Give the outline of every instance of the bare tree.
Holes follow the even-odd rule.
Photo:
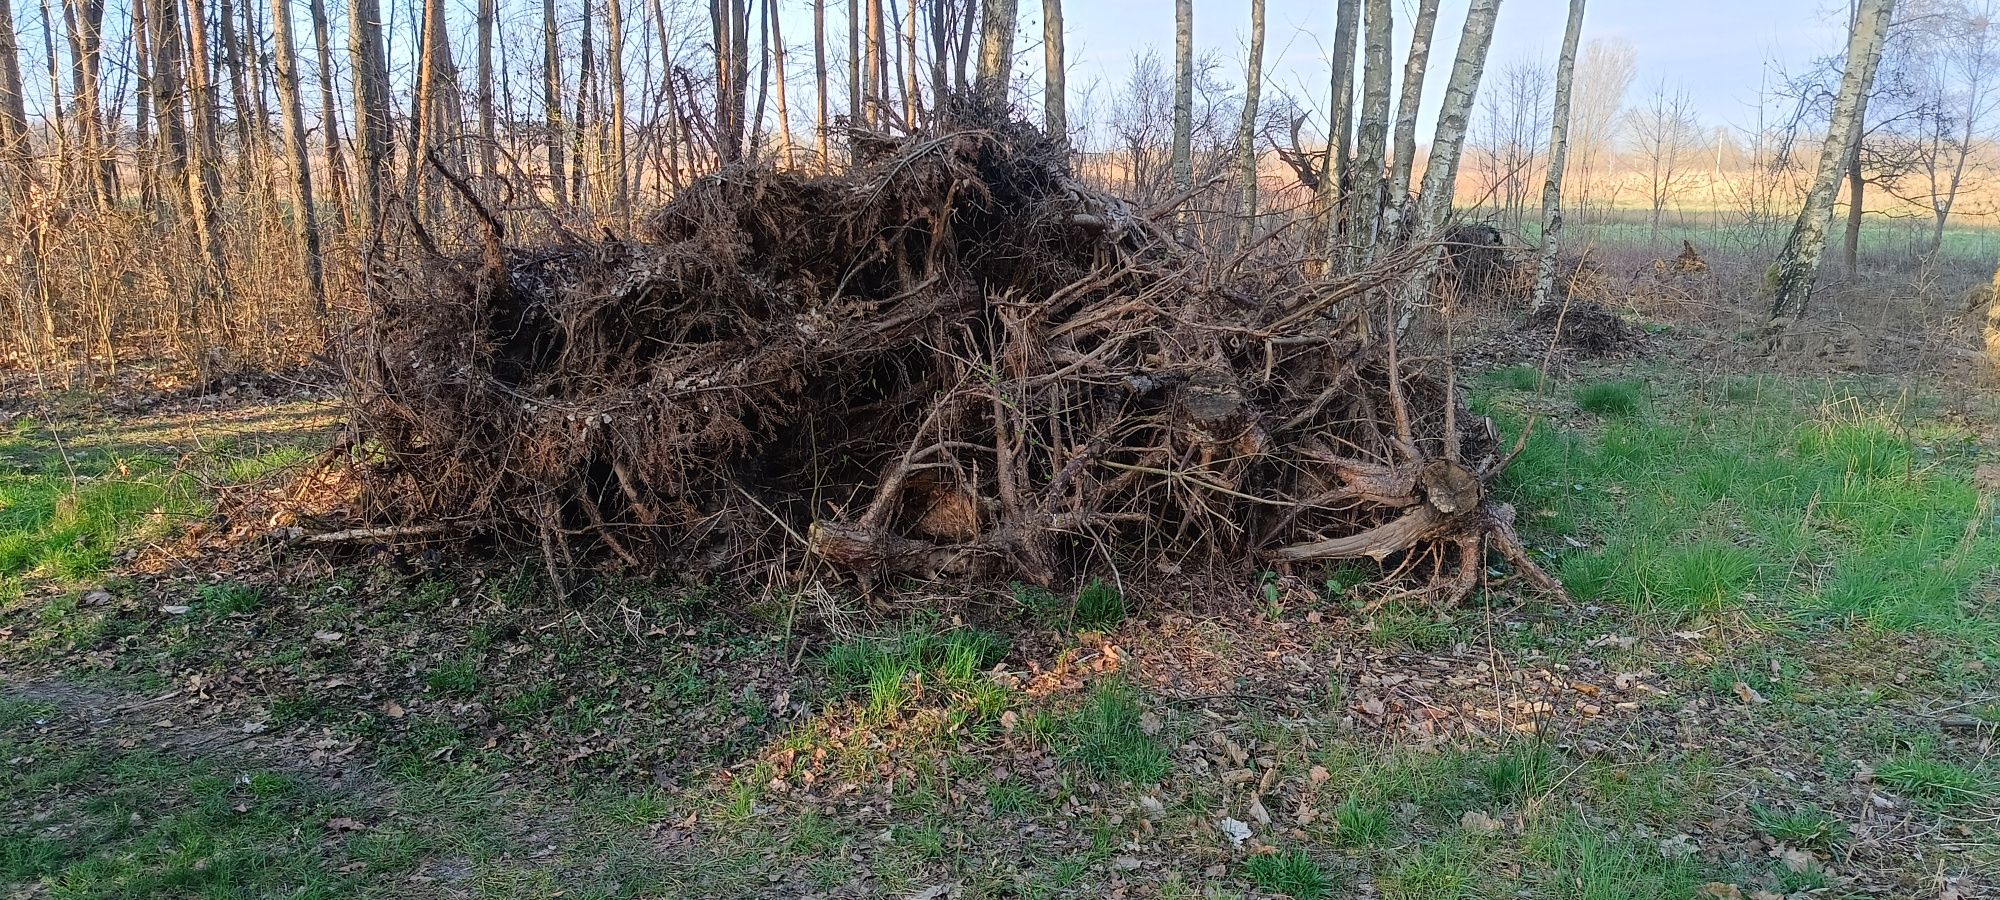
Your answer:
[[[1594,38],[1585,43],[1576,66],[1567,135],[1567,187],[1577,209],[1591,209],[1599,183],[1615,159],[1625,119],[1623,106],[1636,72],[1636,47],[1623,38]],[[1606,203],[1615,202],[1615,197],[1606,198]]]
[[[1237,166],[1240,183],[1239,220],[1236,239],[1238,246],[1248,246],[1255,233],[1259,193],[1256,130],[1261,87],[1266,25],[1265,20],[1266,0],[1251,0],[1251,32],[1246,74],[1245,98],[1237,138]]]
[[[1452,213],[1456,179],[1468,126],[1489,51],[1500,0],[1471,0],[1436,126],[1422,184],[1419,225],[1425,238],[1438,234]],[[1421,273],[1426,279],[1431,272]]]
[[[367,229],[369,247],[379,242],[381,234],[384,186],[390,174],[391,148],[388,77],[379,0],[349,0],[349,41],[354,86],[356,151],[361,184],[358,207],[359,217]],[[169,63],[163,54],[156,54],[156,83]],[[156,94],[156,105],[176,92],[163,90]],[[155,33],[168,26],[156,16],[154,26]],[[161,133],[163,142],[168,139],[164,124]]]
[[[1178,195],[1185,197],[1193,190],[1192,150],[1194,61],[1193,56],[1193,19],[1192,0],[1175,0],[1176,34],[1175,83],[1171,166],[1174,188]],[[1187,216],[1183,213],[1177,216],[1177,229],[1185,240],[1189,225]]]
[[[481,178],[491,180],[497,175],[497,149],[495,96],[494,42],[497,14],[497,0],[479,0],[475,25],[477,46],[477,89],[476,98],[479,132],[481,143],[479,154]]]
[[[342,153],[341,128],[328,15],[324,0],[308,0],[308,10],[313,29],[319,76],[321,137],[325,169],[330,189],[336,201],[332,206],[336,227],[343,231],[348,227],[347,211],[350,200],[350,189]],[[143,3],[135,3],[137,7],[143,7]]]
[[[1538,62],[1524,59],[1513,62],[1500,71],[1498,81],[1482,94],[1479,106],[1480,113],[1469,143],[1482,199],[1494,203],[1505,226],[1518,230],[1523,222],[1533,180],[1546,149],[1545,142],[1549,129],[1550,72]]]
[[[1572,83],[1586,0],[1571,0],[1562,47],[1557,60],[1548,145],[1548,160],[1542,195],[1542,245],[1539,257],[1533,299],[1536,306],[1548,303],[1554,292],[1561,235],[1563,230],[1562,183],[1567,159]]]
[[[1343,193],[1347,188],[1352,149],[1353,119],[1353,80],[1356,38],[1360,15],[1359,0],[1337,0],[1335,32],[1331,63],[1331,89],[1326,151],[1317,188],[1317,199],[1323,220],[1320,226],[1327,258],[1331,260],[1339,255],[1334,251],[1339,239]]]
[[[542,0],[543,52],[542,79],[546,160],[553,198],[557,206],[566,206],[568,202],[565,150],[568,128],[563,108],[565,93],[562,82],[562,70],[555,0]]]
[[[1657,241],[1665,210],[1697,185],[1707,134],[1696,117],[1693,102],[1684,89],[1672,88],[1663,82],[1656,86],[1643,105],[1630,112],[1627,127],[1640,171],[1641,185],[1649,204],[1651,240]]]
[[[816,101],[815,118],[815,147],[818,157],[818,164],[823,167],[827,165],[830,158],[829,137],[829,90],[827,73],[825,27],[825,0],[813,0],[814,57]]]
[[[1773,317],[1802,314],[1815,281],[1826,238],[1839,176],[1860,134],[1862,103],[1874,80],[1895,0],[1859,0],[1846,56],[1847,63],[1841,89],[1835,101],[1814,181],[1791,233],[1776,263]]]

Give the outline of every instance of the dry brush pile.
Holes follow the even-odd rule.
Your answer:
[[[1054,586],[1096,571],[1237,573],[1320,560],[1373,558],[1437,599],[1459,599],[1475,587],[1496,552],[1537,587],[1560,590],[1528,557],[1489,486],[1509,455],[1490,422],[1468,412],[1447,373],[1403,357],[1382,324],[1390,287],[1406,278],[1413,251],[1360,275],[1313,278],[1268,257],[1213,259],[1181,245],[1150,216],[1072,181],[1060,153],[1027,128],[972,125],[874,143],[854,171],[824,177],[745,166],[700,183],[649,219],[637,240],[571,241],[543,248],[507,247],[495,229],[485,253],[408,265],[379,279],[373,311],[348,340],[348,381],[373,533],[437,529],[530,547],[558,574],[599,562],[763,581],[838,578],[871,590],[931,579],[1019,579]]]

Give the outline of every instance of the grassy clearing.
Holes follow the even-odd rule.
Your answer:
[[[1551,561],[1565,583],[1580,599],[1608,599],[1671,623],[1748,613],[1771,621],[1825,621],[1927,631],[1994,647],[2000,636],[1989,587],[2000,563],[1991,507],[1969,481],[1979,451],[1969,431],[1927,423],[1905,400],[1870,401],[1853,388],[1755,377],[1687,381],[1660,374],[1654,383],[1674,385],[1672,397],[1642,402],[1634,382],[1596,382],[1574,389],[1576,406],[1605,416],[1595,428],[1540,427],[1506,477],[1530,531],[1567,547]],[[1530,401],[1509,380],[1495,380],[1488,404],[1517,428]]]

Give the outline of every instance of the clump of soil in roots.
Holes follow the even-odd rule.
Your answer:
[[[838,580],[870,591],[935,580],[1018,579],[1053,587],[1103,570],[1240,573],[1322,560],[1375,558],[1413,590],[1455,600],[1475,588],[1495,551],[1538,587],[1560,590],[1526,555],[1490,485],[1509,455],[1489,421],[1470,414],[1446,374],[1401,358],[1384,306],[1418,251],[1395,253],[1374,272],[1309,278],[1295,265],[1228,266],[1180,244],[1143,214],[1070,178],[1063,155],[1030,130],[975,117],[926,135],[868,138],[866,158],[847,173],[817,176],[746,165],[697,183],[651,218],[637,239],[509,247],[493,227],[485,253],[408,265],[377,280],[373,310],[347,342],[353,423],[368,454],[363,505],[373,538],[408,530],[498,541],[539,552],[553,573],[617,564],[765,581]]]

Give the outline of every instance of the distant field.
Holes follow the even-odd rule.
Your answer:
[[[1668,255],[1679,250],[1682,240],[1692,242],[1700,252],[1766,254],[1775,252],[1789,231],[1790,221],[1754,221],[1742,212],[1692,211],[1665,215],[1655,235],[1648,211],[1627,209],[1577,211],[1570,214],[1566,242],[1573,246],[1593,244],[1610,251],[1646,250]],[[1930,239],[1929,221],[1870,214],[1863,218],[1860,253],[1864,263],[1894,266],[1914,261]],[[1990,270],[2000,259],[2000,228],[1970,218],[1947,226],[1939,261],[1950,266],[1969,266]],[[1539,239],[1539,210],[1530,210],[1520,230],[1520,238],[1530,241]],[[1828,249],[1829,258],[1836,258],[1843,238],[1844,218],[1837,216]],[[1490,209],[1465,211],[1468,217],[1492,221],[1495,213]]]

